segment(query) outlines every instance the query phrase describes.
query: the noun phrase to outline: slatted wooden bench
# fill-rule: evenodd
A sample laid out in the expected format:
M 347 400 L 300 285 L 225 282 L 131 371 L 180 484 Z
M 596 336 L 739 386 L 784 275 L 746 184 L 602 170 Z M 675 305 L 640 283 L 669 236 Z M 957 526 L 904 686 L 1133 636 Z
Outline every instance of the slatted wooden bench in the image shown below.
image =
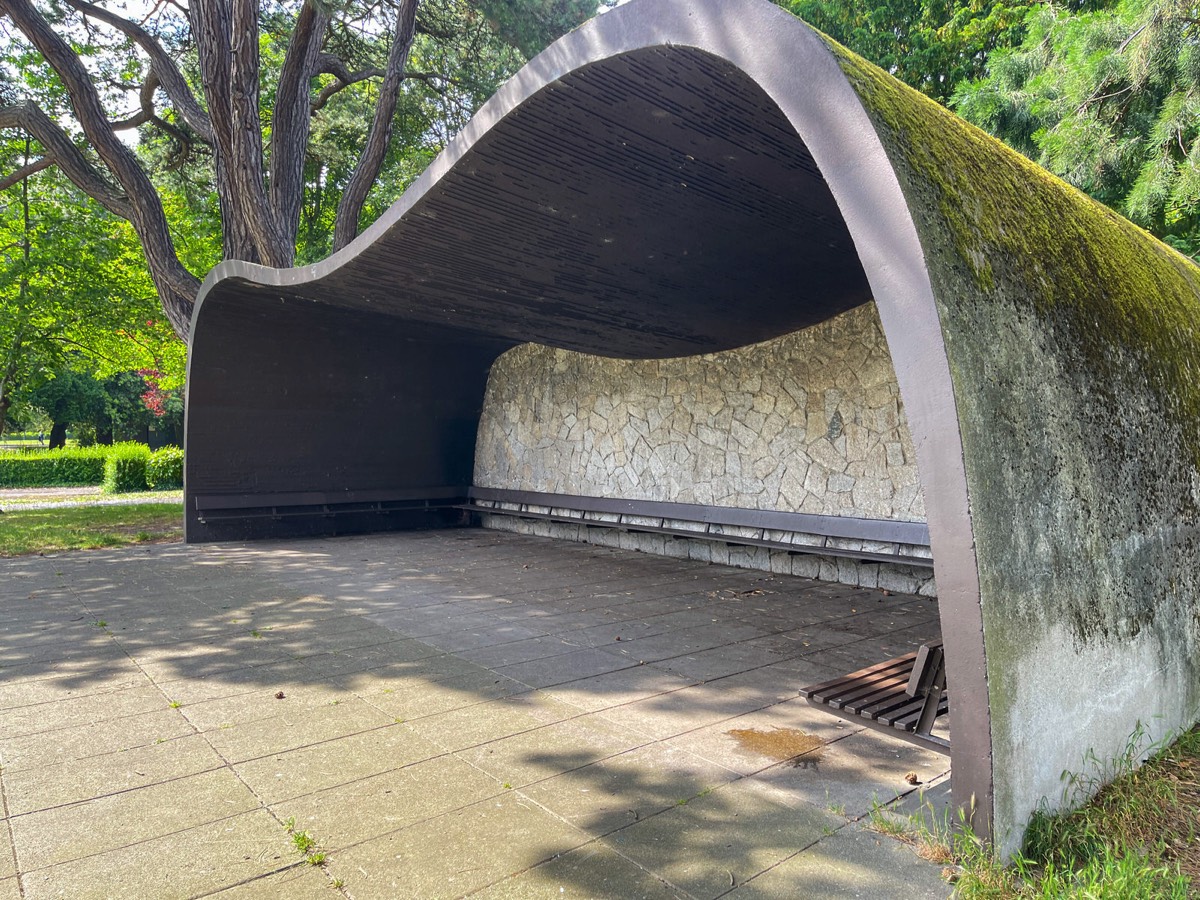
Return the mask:
M 282 492 L 249 492 L 196 495 L 192 497 L 198 520 L 203 523 L 261 518 L 278 519 L 293 517 L 326 517 L 356 514 L 385 514 L 393 512 L 430 511 L 459 508 L 464 501 L 467 489 L 460 487 L 438 487 L 421 489 Z
M 929 749 L 948 754 L 950 747 L 949 741 L 932 733 L 936 720 L 949 713 L 942 642 L 924 644 L 918 651 L 800 690 L 810 704 Z
M 476 515 L 489 515 L 661 535 L 671 538 L 707 540 L 732 545 L 928 568 L 933 567 L 927 526 L 923 523 L 854 518 L 657 501 L 636 500 L 476 487 L 471 487 L 463 508 Z M 770 533 L 805 535 L 811 544 L 769 537 Z M 877 549 L 861 549 L 839 545 L 840 541 L 875 544 Z M 755 531 L 752 535 L 741 534 L 742 530 Z

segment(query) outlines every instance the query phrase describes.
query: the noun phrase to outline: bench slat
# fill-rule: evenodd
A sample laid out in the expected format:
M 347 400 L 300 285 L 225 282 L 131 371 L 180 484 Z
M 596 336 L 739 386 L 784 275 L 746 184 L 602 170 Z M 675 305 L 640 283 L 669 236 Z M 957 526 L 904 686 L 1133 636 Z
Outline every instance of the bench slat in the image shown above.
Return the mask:
M 932 558 L 910 556 L 902 554 L 860 550 L 811 544 L 802 544 L 714 532 L 592 519 L 579 516 L 482 506 L 467 502 L 458 507 L 479 514 L 496 515 L 633 532 L 659 534 L 675 538 L 699 539 L 739 546 L 749 546 L 795 553 L 801 553 L 905 565 L 923 568 L 933 568 Z M 542 504 L 552 506 L 560 504 Z
M 871 727 L 943 753 L 949 753 L 949 742 L 931 733 L 937 718 L 949 714 L 949 701 L 944 686 L 944 666 L 941 641 L 936 641 L 922 646 L 919 650 L 801 690 L 810 704 L 856 719 Z

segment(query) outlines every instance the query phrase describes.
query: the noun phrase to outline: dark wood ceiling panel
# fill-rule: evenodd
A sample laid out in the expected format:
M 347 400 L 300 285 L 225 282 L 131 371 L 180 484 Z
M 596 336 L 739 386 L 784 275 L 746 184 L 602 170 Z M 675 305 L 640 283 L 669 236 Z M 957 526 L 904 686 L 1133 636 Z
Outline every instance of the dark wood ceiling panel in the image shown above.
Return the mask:
M 809 152 L 774 103 L 743 73 L 713 56 L 690 48 L 660 47 L 622 55 L 583 67 L 540 90 L 485 134 L 389 231 L 327 277 L 296 287 L 298 294 L 336 306 L 372 311 L 477 334 L 623 357 L 664 357 L 708 352 L 757 342 L 819 322 L 869 299 L 868 284 L 836 204 Z

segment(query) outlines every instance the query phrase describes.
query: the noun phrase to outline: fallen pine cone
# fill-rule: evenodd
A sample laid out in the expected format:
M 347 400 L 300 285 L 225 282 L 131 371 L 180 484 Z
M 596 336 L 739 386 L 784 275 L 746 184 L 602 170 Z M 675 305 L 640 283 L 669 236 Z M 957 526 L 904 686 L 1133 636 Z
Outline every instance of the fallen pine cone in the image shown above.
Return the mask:
M 918 776 L 915 772 L 911 771 L 904 775 L 904 780 L 911 785 L 918 785 L 921 783 Z

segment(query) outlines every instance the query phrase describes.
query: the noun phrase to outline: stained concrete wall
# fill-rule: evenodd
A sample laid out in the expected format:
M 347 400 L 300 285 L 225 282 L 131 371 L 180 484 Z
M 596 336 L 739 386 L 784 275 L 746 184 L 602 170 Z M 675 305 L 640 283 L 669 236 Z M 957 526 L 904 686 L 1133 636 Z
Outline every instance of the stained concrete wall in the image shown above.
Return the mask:
M 954 383 L 976 556 L 990 706 L 996 840 L 1005 853 L 1018 848 L 1027 817 L 1044 802 L 1052 807 L 1081 801 L 1061 775 L 1085 772 L 1091 781 L 1133 744 L 1138 751 L 1194 723 L 1200 713 L 1200 372 L 1200 269 L 1141 230 L 856 58 L 846 55 L 841 63 L 875 121 L 927 252 L 927 264 Z
M 865 518 L 924 521 L 924 508 L 913 449 L 893 368 L 874 304 L 866 304 L 814 327 L 771 341 L 722 353 L 662 360 L 615 360 L 529 344 L 507 351 L 492 367 L 477 441 L 475 483 L 480 486 L 552 493 L 679 502 Z M 848 560 L 720 547 L 702 541 L 672 542 L 642 534 L 621 535 L 570 525 L 533 524 L 489 516 L 491 526 L 615 544 L 650 552 L 666 553 L 871 586 L 880 585 L 880 566 Z M 936 590 L 929 570 L 884 565 L 881 586 L 930 594 Z

